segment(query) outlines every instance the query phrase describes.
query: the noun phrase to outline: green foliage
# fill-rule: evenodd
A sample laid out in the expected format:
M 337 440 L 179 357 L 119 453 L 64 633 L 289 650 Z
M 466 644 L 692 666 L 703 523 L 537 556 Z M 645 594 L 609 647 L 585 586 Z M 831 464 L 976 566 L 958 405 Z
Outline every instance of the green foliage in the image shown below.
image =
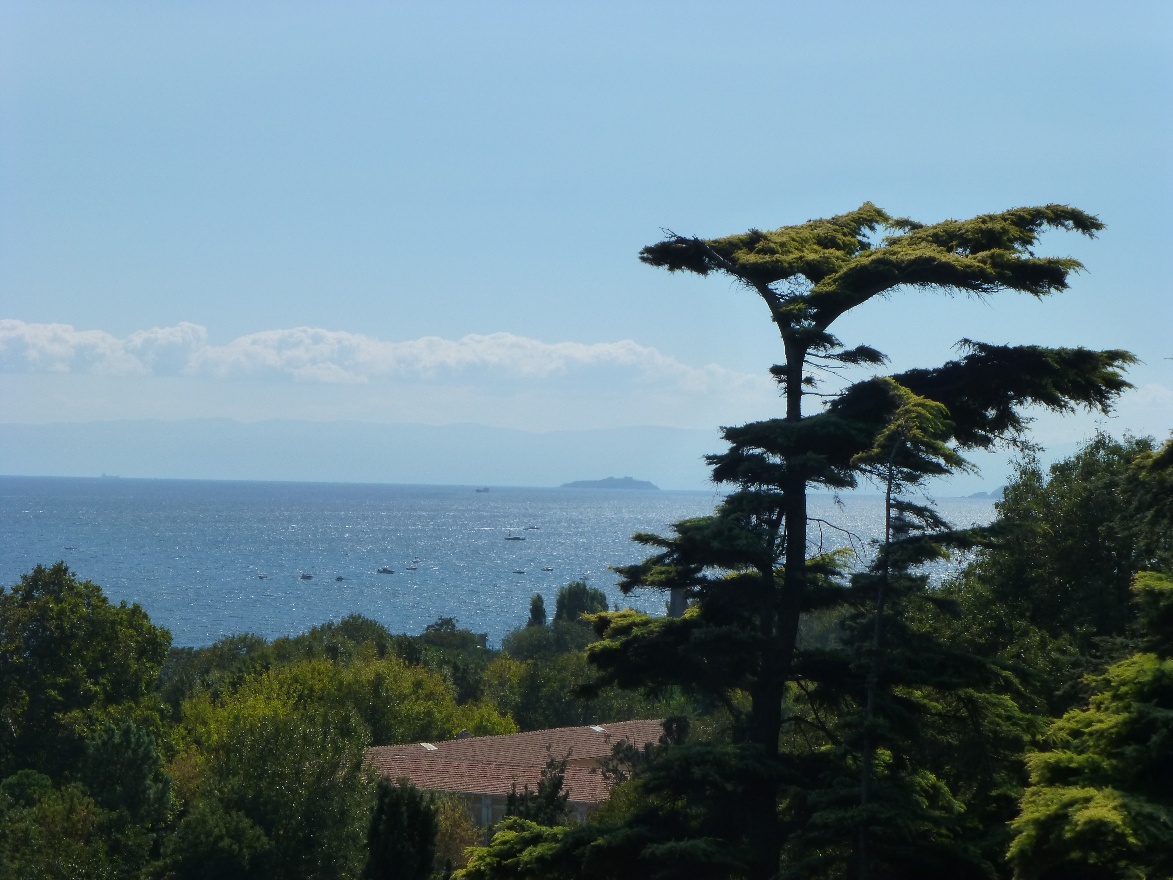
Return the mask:
M 898 406 L 871 449 L 856 456 L 853 464 L 885 487 L 884 536 L 868 569 L 853 574 L 841 598 L 840 637 L 821 646 L 800 646 L 795 655 L 795 682 L 803 698 L 795 700 L 788 721 L 809 727 L 805 751 L 806 778 L 792 781 L 786 815 L 800 827 L 784 847 L 785 876 L 988 877 L 1005 843 L 983 831 L 1008 820 L 1017 760 L 1032 724 L 1009 697 L 1016 684 L 1000 667 L 942 637 L 942 624 L 954 610 L 931 591 L 921 565 L 974 542 L 975 534 L 952 530 L 930 507 L 908 500 L 908 491 L 942 469 L 964 467 L 964 460 L 943 442 L 953 431 L 946 409 L 890 381 L 880 383 Z M 823 745 L 810 749 L 811 735 Z
M 1033 250 L 1042 232 L 1050 228 L 1073 230 L 1091 236 L 1104 227 L 1096 217 L 1063 205 L 1021 208 L 962 221 L 949 220 L 927 226 L 904 218 L 893 218 L 869 202 L 843 215 L 765 232 L 757 230 L 718 239 L 704 240 L 674 236 L 642 250 L 639 259 L 650 265 L 705 275 L 715 271 L 730 275 L 760 291 L 771 290 L 768 300 L 776 321 L 793 319 L 776 314 L 783 311 L 801 311 L 801 319 L 823 329 L 845 311 L 896 287 L 947 288 L 987 295 L 1007 289 L 1042 296 L 1066 289 L 1068 275 L 1083 268 L 1076 259 L 1036 257 Z M 779 282 L 801 285 L 801 295 L 780 295 L 768 287 Z M 882 228 L 891 232 L 877 247 L 871 235 Z
M 368 859 L 362 875 L 365 880 L 427 880 L 431 877 L 436 850 L 438 827 L 437 809 L 433 803 L 407 780 L 397 782 L 382 778 L 378 784 L 375 807 L 371 820 L 367 838 Z
M 1173 656 L 1173 581 L 1166 575 L 1151 571 L 1138 572 L 1133 581 L 1133 591 L 1138 609 L 1139 627 L 1141 631 L 1140 649 L 1163 659 Z
M 160 671 L 156 686 L 159 696 L 171 707 L 173 718 L 178 719 L 181 705 L 186 698 L 200 691 L 208 691 L 214 698 L 232 692 L 251 676 L 265 672 L 275 664 L 273 649 L 265 639 L 253 633 L 224 637 L 207 648 L 197 649 L 188 647 L 172 648 L 165 664 Z
M 38 565 L 30 574 L 22 575 L 20 584 L 0 593 L 0 776 L 28 767 L 62 780 L 67 774 L 90 732 L 108 720 L 132 719 L 149 727 L 159 727 L 157 711 L 147 697 L 167 654 L 171 636 L 166 629 L 154 626 L 138 604 L 112 606 L 95 583 L 79 581 L 62 562 L 48 568 Z
M 217 800 L 204 800 L 196 803 L 165 842 L 160 866 L 167 876 L 180 880 L 206 880 L 213 877 L 219 880 L 246 880 L 271 876 L 274 845 L 265 832 L 241 812 L 224 808 Z
M 483 842 L 483 834 L 474 821 L 467 803 L 461 795 L 435 794 L 434 798 L 437 814 L 436 870 L 444 877 L 449 876 L 453 870 L 465 867 L 467 863 L 467 849 Z
M 569 755 L 557 759 L 551 754 L 541 772 L 537 790 L 532 792 L 527 784 L 520 793 L 515 782 L 507 796 L 506 815 L 528 820 L 540 825 L 553 826 L 563 824 L 567 817 L 569 792 L 563 790 L 565 774 L 569 761 Z
M 547 622 L 547 617 L 544 605 L 544 600 L 541 594 L 535 594 L 531 599 L 529 617 L 526 624 L 527 627 L 544 627 Z
M 575 581 L 560 589 L 556 601 L 555 621 L 579 622 L 583 616 L 606 611 L 608 607 L 606 595 L 602 590 L 589 587 L 585 581 Z
M 1164 475 L 1173 470 L 1173 436 L 1159 449 L 1153 452 L 1151 456 L 1145 456 L 1141 463 L 1142 469 L 1150 475 Z M 1166 496 L 1165 503 L 1166 508 L 1172 503 Z
M 1150 652 L 1140 652 L 1110 666 L 1103 674 L 1091 677 L 1092 696 L 1087 707 L 1071 710 L 1053 725 L 1047 736 L 1049 748 L 1028 757 L 1031 784 L 1022 798 L 1022 813 L 1014 824 L 1017 835 L 1009 851 L 1018 877 L 1028 880 L 1057 880 L 1061 878 L 1136 878 L 1173 876 L 1173 641 L 1169 624 L 1173 617 L 1173 579 L 1150 572 L 1137 580 L 1136 589 L 1141 596 L 1142 626 Z
M 1154 534 L 1173 535 L 1173 435 L 1160 448 L 1142 452 L 1134 459 L 1133 466 L 1139 478 L 1139 484 L 1135 486 L 1136 492 L 1132 499 L 1132 507 L 1136 511 L 1138 523 L 1142 528 Z M 1168 562 L 1173 553 L 1166 544 L 1165 565 L 1173 564 Z
M 1035 462 L 1024 463 L 999 506 L 999 525 L 1005 537 L 979 562 L 979 575 L 1000 590 L 999 599 L 1023 602 L 1032 622 L 1052 635 L 1071 634 L 1086 648 L 1091 637 L 1123 634 L 1131 616 L 1129 583 L 1139 570 L 1173 562 L 1173 534 L 1146 528 L 1144 508 L 1136 503 L 1142 497 L 1141 480 L 1132 462 L 1152 451 L 1152 441 L 1129 438 L 1120 443 L 1100 434 L 1074 456 L 1054 464 L 1045 477 Z
M 291 637 L 275 639 L 271 645 L 273 662 L 280 665 L 291 663 L 301 660 L 324 659 L 344 664 L 360 659 L 379 658 L 394 655 L 413 663 L 419 664 L 422 644 L 420 637 L 391 634 L 381 623 L 358 614 L 350 614 L 337 622 L 331 621 L 314 627 L 305 633 Z
M 360 767 L 363 750 L 373 740 L 376 744 L 451 738 L 464 728 L 478 735 L 514 732 L 514 722 L 484 703 L 457 704 L 453 690 L 443 676 L 427 668 L 408 665 L 393 654 L 343 664 L 324 659 L 302 660 L 245 679 L 234 691 L 215 698 L 207 690 L 198 693 L 183 704 L 183 736 L 188 745 L 172 768 L 190 805 L 209 803 L 191 831 L 210 823 L 225 830 L 213 839 L 216 857 L 248 865 L 249 877 L 297 877 L 357 876 L 366 860 L 364 846 L 374 794 Z M 201 857 L 202 843 L 187 839 L 168 850 L 169 865 Z
M 54 880 L 69 877 L 103 880 L 120 876 L 120 866 L 110 851 L 112 842 L 106 828 L 108 815 L 76 784 L 55 789 L 48 777 L 27 770 L 0 784 L 0 878 L 7 880 Z
M 420 648 L 418 659 L 411 660 L 442 673 L 455 688 L 458 702 L 463 703 L 482 699 L 482 678 L 486 665 L 491 661 L 491 653 L 487 648 L 487 633 L 474 633 L 467 629 L 458 628 L 455 619 L 442 617 L 432 624 L 427 625 L 423 634 L 417 638 Z
M 944 587 L 944 594 L 960 603 L 963 621 L 950 626 L 950 638 L 982 654 L 1018 664 L 1038 702 L 1056 715 L 1087 697 L 1080 678 L 1126 650 L 1134 611 L 1130 583 L 1139 570 L 1173 565 L 1173 533 L 1159 515 L 1173 497 L 1173 477 L 1149 474 L 1142 465 L 1153 457 L 1152 440 L 1128 438 L 1120 442 L 1101 434 L 1084 445 L 1074 456 L 1055 463 L 1045 472 L 1031 457 L 1022 462 L 997 507 L 992 539 L 960 577 Z
M 166 820 L 170 807 L 170 780 L 163 770 L 162 761 L 152 734 L 129 721 L 117 725 L 108 724 L 99 729 L 87 742 L 80 777 L 86 789 L 104 810 L 124 810 L 134 824 L 146 827 L 158 827 Z
M 542 654 L 523 662 L 508 656 L 496 658 L 487 668 L 485 674 L 486 699 L 503 712 L 508 713 L 522 730 L 601 723 L 686 713 L 692 709 L 676 690 L 655 697 L 611 687 L 593 689 L 590 694 L 580 694 L 580 690 L 591 681 L 592 671 L 584 652 L 577 652 Z M 565 625 L 561 623 L 547 629 Z
M 457 705 L 452 688 L 441 675 L 426 668 L 409 665 L 393 656 L 341 665 L 322 660 L 302 661 L 248 679 L 223 705 L 243 700 L 286 702 L 305 711 L 333 713 L 340 717 L 352 715 L 359 720 L 374 745 L 451 738 L 464 728 L 477 735 L 508 733 L 516 730 L 510 720 L 483 704 Z M 204 693 L 185 703 L 185 712 L 191 723 L 200 724 L 217 711 L 217 703 Z
M 97 585 L 77 579 L 62 563 L 49 567 L 38 566 L 9 591 L 0 594 L 0 772 L 9 775 L 0 788 L 0 877 L 134 876 L 145 867 L 156 846 L 169 810 L 168 783 L 155 742 L 166 726 L 150 692 L 171 640 L 166 630 L 152 625 L 140 606 L 111 605 Z
M 447 617 L 441 617 L 431 624 L 426 625 L 425 630 L 421 638 L 424 643 L 431 646 L 453 650 L 470 650 L 478 648 L 484 649 L 488 638 L 486 634 L 477 634 L 465 629 L 461 629 L 457 627 L 455 618 Z
M 243 859 L 250 864 L 266 851 L 265 870 L 248 876 L 313 878 L 354 877 L 362 867 L 364 834 L 374 795 L 360 765 L 369 734 L 355 713 L 309 702 L 296 675 L 292 682 L 269 676 L 213 706 L 205 696 L 185 704 L 185 724 L 191 745 L 179 760 L 197 768 L 190 783 L 193 802 L 216 802 L 198 822 L 223 825 L 225 843 L 216 845 L 226 858 Z M 188 841 L 181 851 L 170 851 L 172 860 L 203 857 L 198 841 Z M 252 827 L 256 827 L 272 847 L 262 845 Z M 194 864 L 176 870 L 195 871 Z
M 524 627 L 513 631 L 504 637 L 502 647 L 506 654 L 518 660 L 550 660 L 559 655 L 583 650 L 591 640 L 589 623 L 583 616 L 607 610 L 606 594 L 602 591 L 588 586 L 584 581 L 575 581 L 561 588 L 557 594 L 555 615 L 551 626 L 546 626 L 546 614 L 543 599 L 539 593 L 532 598 L 529 619 Z
M 299 678 L 311 701 L 332 691 L 331 700 L 346 702 L 364 718 L 378 744 L 401 741 L 421 724 L 429 732 L 420 738 L 443 737 L 454 724 L 481 734 L 510 732 L 514 727 L 482 699 L 484 669 L 491 657 L 483 647 L 484 636 L 456 629 L 454 620 L 441 621 L 420 637 L 391 636 L 380 623 L 353 614 L 338 623 L 327 623 L 297 637 L 278 639 L 271 643 L 252 635 L 228 637 L 205 649 L 174 651 L 161 677 L 160 691 L 173 706 L 177 718 L 183 700 L 203 695 L 214 703 L 271 673 L 280 677 L 293 668 L 302 670 L 287 679 Z M 414 715 L 437 715 L 445 716 L 419 722 L 408 719 Z
M 505 656 L 496 658 L 483 670 L 484 696 L 502 711 L 511 715 L 523 730 L 598 723 L 675 714 L 683 711 L 676 693 L 668 694 L 668 699 L 648 698 L 614 688 L 602 688 L 581 692 L 592 677 L 584 652 L 593 639 L 590 616 L 606 610 L 607 600 L 604 591 L 588 587 L 585 582 L 575 581 L 561 588 L 558 593 L 554 621 L 548 625 L 534 625 L 534 605 L 531 601 L 530 622 L 505 636 L 501 644 Z
M 507 634 L 502 641 L 502 650 L 510 657 L 520 660 L 533 660 L 554 661 L 558 656 L 584 650 L 591 640 L 591 630 L 583 624 L 562 619 L 555 619 L 552 625 L 544 626 L 532 626 L 528 624 Z
M 1039 296 L 1063 290 L 1078 261 L 1036 255 L 1039 236 L 1051 227 L 1095 234 L 1099 220 L 1067 206 L 1047 205 L 928 225 L 888 215 L 869 203 L 848 214 L 783 228 L 705 240 L 674 235 L 640 252 L 645 264 L 698 273 L 721 272 L 762 298 L 782 339 L 785 361 L 771 370 L 786 396 L 784 417 L 722 430 L 729 449 L 709 458 L 714 480 L 733 489 L 712 515 L 675 524 L 671 536 L 636 535 L 656 555 L 620 570 L 623 591 L 642 588 L 681 590 L 691 603 L 682 618 L 658 619 L 627 611 L 597 614 L 589 658 L 598 671 L 595 687 L 681 688 L 719 702 L 731 720 L 730 742 L 688 746 L 724 763 L 741 783 L 736 800 L 723 801 L 709 779 L 676 765 L 680 788 L 670 805 L 691 804 L 688 821 L 675 828 L 672 849 L 692 854 L 660 876 L 697 876 L 696 869 L 763 878 L 776 876 L 785 849 L 789 865 L 818 856 L 799 876 L 877 875 L 921 876 L 937 870 L 963 877 L 987 870 L 968 836 L 981 830 L 961 820 L 969 806 L 998 800 L 989 787 L 1003 786 L 1005 771 L 985 775 L 980 793 L 949 776 L 940 755 L 959 742 L 977 743 L 995 727 L 999 742 L 1021 741 L 1028 726 L 1007 698 L 1014 682 L 923 625 L 935 611 L 917 567 L 970 537 L 950 531 L 929 508 L 901 497 L 928 477 L 964 468 L 963 450 L 1022 440 L 1027 404 L 1064 412 L 1080 406 L 1105 411 L 1127 386 L 1121 370 L 1135 359 L 1125 351 L 997 346 L 963 339 L 963 356 L 942 366 L 865 379 L 838 392 L 820 413 L 804 414 L 804 399 L 826 374 L 850 365 L 883 363 L 884 355 L 868 346 L 845 347 L 828 329 L 848 309 L 906 286 L 986 295 L 1009 289 Z M 851 488 L 865 478 L 886 485 L 889 528 L 871 569 L 846 582 L 840 557 L 807 556 L 808 488 Z M 845 634 L 816 649 L 798 642 L 802 619 L 811 613 L 838 616 Z M 629 820 L 629 842 L 656 824 L 662 811 Z M 632 851 L 635 862 L 665 852 L 653 834 Z M 969 719 L 973 734 L 936 720 L 955 713 Z M 1002 745 L 985 754 L 1006 758 Z
M 472 850 L 464 878 L 581 878 L 604 877 L 619 879 L 682 877 L 710 880 L 744 876 L 754 863 L 739 803 L 763 772 L 773 773 L 768 761 L 757 760 L 752 751 L 714 743 L 670 744 L 655 746 L 652 760 L 646 755 L 634 762 L 642 767 L 636 777 L 616 787 L 609 802 L 584 826 L 552 827 L 517 818 L 507 818 L 500 826 L 487 847 Z
M 564 845 L 564 839 L 571 837 L 574 831 L 566 827 L 551 828 L 517 817 L 508 817 L 499 824 L 489 846 L 470 848 L 467 867 L 453 874 L 453 880 L 561 880 L 582 876 L 577 869 L 581 861 L 576 850 Z
M 328 622 L 300 635 L 268 642 L 256 635 L 229 636 L 204 649 L 174 649 L 160 677 L 159 690 L 177 718 L 183 699 L 205 690 L 214 698 L 234 691 L 245 681 L 271 669 L 292 665 L 304 660 L 325 660 L 342 666 L 396 657 L 408 665 L 426 667 L 440 675 L 455 689 L 458 703 L 475 703 L 482 698 L 482 675 L 493 654 L 485 648 L 486 636 L 458 628 L 453 618 L 442 618 L 429 626 L 421 636 L 392 635 L 378 622 L 354 613 L 337 622 Z

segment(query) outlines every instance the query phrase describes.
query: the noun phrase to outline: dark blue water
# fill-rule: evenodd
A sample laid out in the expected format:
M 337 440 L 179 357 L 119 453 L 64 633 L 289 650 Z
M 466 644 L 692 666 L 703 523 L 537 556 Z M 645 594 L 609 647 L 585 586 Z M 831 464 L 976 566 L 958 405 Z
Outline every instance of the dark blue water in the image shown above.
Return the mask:
M 715 492 L 660 492 L 502 488 L 476 493 L 472 487 L 0 477 L 0 583 L 13 584 L 36 564 L 63 560 L 81 577 L 101 584 L 111 599 L 141 603 L 154 621 L 171 629 L 176 645 L 206 645 L 225 635 L 251 631 L 267 637 L 295 634 L 355 612 L 378 620 L 394 632 L 417 633 L 439 616 L 451 616 L 477 632 L 488 632 L 492 643 L 526 620 L 531 594 L 541 591 L 551 603 L 559 587 L 578 578 L 606 591 L 611 601 L 653 612 L 662 611 L 664 597 L 652 593 L 621 598 L 609 566 L 636 562 L 648 553 L 629 539 L 637 531 L 664 531 L 672 521 L 709 512 L 719 499 Z M 828 498 L 815 500 L 815 512 L 864 540 L 874 536 L 881 520 L 878 498 L 857 497 L 836 508 Z M 942 502 L 943 512 L 961 523 L 988 521 L 991 502 L 953 499 Z M 828 547 L 845 544 L 844 532 L 828 528 L 821 535 Z

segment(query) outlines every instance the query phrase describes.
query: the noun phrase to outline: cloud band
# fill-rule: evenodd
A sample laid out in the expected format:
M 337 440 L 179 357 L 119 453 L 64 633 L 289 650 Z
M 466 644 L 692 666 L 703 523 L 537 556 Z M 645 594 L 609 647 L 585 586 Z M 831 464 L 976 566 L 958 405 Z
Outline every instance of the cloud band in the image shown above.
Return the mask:
M 630 340 L 597 343 L 547 342 L 507 333 L 475 334 L 454 340 L 432 337 L 396 342 L 348 332 L 305 327 L 268 330 L 241 336 L 221 346 L 210 343 L 206 328 L 190 323 L 138 331 L 122 339 L 102 330 L 77 330 L 72 325 L 28 323 L 13 319 L 0 319 L 0 373 L 85 373 L 128 376 L 183 375 L 228 380 L 245 377 L 269 377 L 316 383 L 360 383 L 384 380 L 445 381 L 496 376 L 535 381 L 617 370 L 630 380 L 673 385 L 682 390 L 700 393 L 761 385 L 766 380 L 711 364 L 697 368 Z

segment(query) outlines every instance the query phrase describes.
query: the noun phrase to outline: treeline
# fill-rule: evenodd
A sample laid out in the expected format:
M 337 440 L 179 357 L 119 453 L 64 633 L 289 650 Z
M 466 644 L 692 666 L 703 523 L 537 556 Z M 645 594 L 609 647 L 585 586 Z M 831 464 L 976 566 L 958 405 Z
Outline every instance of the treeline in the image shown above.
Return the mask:
M 392 634 L 375 621 L 356 614 L 292 638 L 228 637 L 206 648 L 171 648 L 171 636 L 137 605 L 111 604 L 99 588 L 59 564 L 34 569 L 0 597 L 0 878 L 346 878 L 386 876 L 386 831 L 372 828 L 378 785 L 362 767 L 362 753 L 370 745 L 450 739 L 464 730 L 477 736 L 680 712 L 680 705 L 611 688 L 594 701 L 573 695 L 584 674 L 590 630 L 581 613 L 606 609 L 604 594 L 578 582 L 562 589 L 553 623 L 533 621 L 505 639 L 506 651 L 489 650 L 485 637 L 442 617 L 417 636 Z M 460 803 L 433 799 L 425 808 L 435 815 L 435 868 L 461 866 L 465 846 L 481 840 Z
M 1169 625 L 1173 607 L 1170 548 L 1173 446 L 1100 438 L 1074 460 L 1046 474 L 1028 459 L 1001 504 L 995 529 L 969 528 L 945 522 L 926 493 L 934 477 L 971 469 L 968 452 L 1006 446 L 1028 455 L 1031 414 L 1086 409 L 1107 414 L 1128 385 L 1131 352 L 959 340 L 949 361 L 883 374 L 884 351 L 838 338 L 832 326 L 850 311 L 862 318 L 896 293 L 1060 295 L 1083 264 L 1043 253 L 1044 233 L 1063 230 L 1093 237 L 1105 224 L 1071 205 L 1048 204 L 925 224 L 866 203 L 841 215 L 707 239 L 673 233 L 639 252 L 648 266 L 721 278 L 761 300 L 781 342 L 771 372 L 783 403 L 765 419 L 722 429 L 725 448 L 705 459 L 726 493 L 711 514 L 674 523 L 667 534 L 636 534 L 651 556 L 619 569 L 621 590 L 669 590 L 689 604 L 681 617 L 656 617 L 627 610 L 598 613 L 588 656 L 595 687 L 679 689 L 710 709 L 712 719 L 690 741 L 665 743 L 631 763 L 630 776 L 590 825 L 555 828 L 513 817 L 472 858 L 462 878 L 661 878 L 766 880 L 954 878 L 1173 877 L 1173 817 L 1168 772 L 1173 726 Z M 864 484 L 879 487 L 883 527 L 866 562 L 811 541 L 811 491 L 847 491 Z M 928 563 L 959 551 L 977 554 L 965 575 L 942 589 L 929 582 Z
M 1080 209 L 1054 204 L 927 224 L 865 204 L 843 215 L 712 239 L 668 235 L 639 254 L 647 265 L 724 278 L 761 298 L 780 337 L 782 361 L 769 368 L 784 397 L 783 416 L 721 429 L 727 448 L 708 457 L 713 481 L 728 490 L 711 514 L 675 523 L 667 535 L 637 534 L 652 556 L 618 570 L 620 590 L 671 591 L 680 617 L 603 608 L 583 584 L 565 592 L 550 624 L 536 596 L 527 623 L 495 656 L 452 621 L 440 620 L 415 640 L 392 637 L 357 619 L 270 644 L 243 639 L 168 659 L 166 635 L 137 608 L 110 608 L 94 586 L 77 582 L 62 566 L 36 570 L 0 599 L 3 618 L 3 858 L 25 876 L 54 876 L 55 864 L 81 865 L 71 875 L 207 876 L 311 878 L 381 876 L 369 855 L 386 851 L 408 864 L 383 817 L 362 840 L 373 797 L 358 768 L 364 744 L 653 715 L 669 719 L 662 742 L 646 750 L 618 750 L 604 770 L 616 784 L 609 802 L 582 826 L 557 822 L 557 755 L 541 790 L 549 811 L 530 804 L 504 820 L 487 846 L 471 848 L 460 880 L 607 878 L 790 880 L 1150 878 L 1173 876 L 1173 445 L 1098 437 L 1073 458 L 1045 471 L 1027 456 L 987 530 L 944 522 L 925 493 L 931 478 L 967 469 L 966 452 L 1007 445 L 1028 454 L 1030 409 L 1110 411 L 1136 358 L 1127 351 L 961 341 L 949 362 L 879 375 L 887 355 L 867 344 L 847 346 L 829 329 L 844 314 L 911 287 L 926 293 L 1061 294 L 1081 263 L 1039 253 L 1048 230 L 1095 235 L 1104 224 Z M 864 482 L 881 488 L 884 528 L 866 562 L 809 543 L 811 490 L 851 490 Z M 398 788 L 383 786 L 377 816 L 412 815 L 417 854 L 460 836 L 440 823 L 441 806 L 409 809 Z M 963 574 L 941 588 L 929 582 L 927 564 L 957 551 L 975 555 Z M 839 376 L 860 365 L 874 372 L 844 386 Z
M 1160 753 L 1169 741 L 1163 627 L 1169 603 L 1168 559 L 1129 542 L 1140 522 L 1164 522 L 1149 546 L 1168 541 L 1169 449 L 1122 451 L 1130 476 L 1083 514 L 1105 528 L 1068 528 L 1058 520 L 1068 513 L 1020 480 L 1034 508 L 1003 504 L 1003 526 L 1019 538 L 945 522 L 926 493 L 932 478 L 969 469 L 968 452 L 1002 446 L 1028 452 L 1030 417 L 1039 410 L 1110 412 L 1136 356 L 1126 351 L 959 340 L 949 361 L 883 373 L 887 355 L 870 344 L 841 340 L 832 327 L 850 311 L 863 318 L 896 293 L 1048 296 L 1064 292 L 1082 263 L 1043 252 L 1044 232 L 1065 230 L 1093 237 L 1105 224 L 1071 205 L 1051 204 L 926 223 L 866 204 L 840 215 L 713 238 L 673 234 L 640 250 L 641 262 L 670 271 L 717 276 L 761 300 L 781 343 L 770 371 L 784 401 L 768 418 L 722 429 L 724 448 L 705 459 L 726 493 L 711 514 L 675 523 L 667 534 L 635 535 L 652 555 L 620 570 L 620 590 L 670 590 L 689 605 L 681 617 L 655 617 L 628 610 L 598 613 L 588 657 L 598 686 L 681 690 L 716 707 L 728 724 L 646 756 L 596 823 L 578 828 L 547 829 L 512 818 L 471 861 L 464 877 L 795 878 L 955 878 L 1168 875 L 1169 788 L 1152 785 L 1159 762 L 1143 761 L 1144 777 L 1114 776 L 1127 764 L 1106 756 L 1029 761 L 1032 777 L 1024 776 L 1024 757 L 1040 748 L 1062 710 L 1081 754 L 1138 732 L 1117 699 L 1144 693 L 1144 735 L 1132 745 Z M 866 483 L 879 488 L 883 527 L 865 564 L 811 541 L 811 491 L 846 491 Z M 943 592 L 930 582 L 926 564 L 958 550 L 977 552 L 982 560 L 969 576 Z M 1097 668 L 1109 679 L 1093 682 L 1088 712 L 1112 702 L 1112 717 L 1080 722 L 1080 672 Z M 1110 551 L 1111 572 L 1064 565 L 1071 556 L 1094 562 L 1120 528 L 1125 540 Z M 1118 586 L 1131 581 L 1141 597 L 1138 619 Z M 1115 658 L 1150 677 L 1125 686 Z M 1132 521 L 1133 492 L 1156 503 Z M 1151 573 L 1136 574 L 1132 564 L 1143 559 Z
M 607 804 L 584 827 L 508 818 L 488 846 L 474 849 L 464 880 L 527 878 L 745 877 L 752 858 L 753 806 L 743 796 L 756 774 L 780 773 L 778 817 L 785 833 L 777 876 L 792 878 L 1132 878 L 1173 876 L 1173 463 L 1173 441 L 1159 451 L 1149 439 L 1097 437 L 1071 458 L 1044 469 L 1029 457 L 1020 465 L 989 529 L 969 531 L 971 562 L 937 589 L 889 577 L 882 678 L 868 680 L 875 663 L 875 617 L 845 603 L 803 615 L 799 671 L 785 695 L 781 768 L 773 767 L 747 746 L 739 729 L 752 709 L 727 651 L 720 654 L 729 665 L 703 672 L 725 684 L 730 702 L 700 710 L 700 733 L 644 753 L 617 754 L 620 781 Z M 867 866 L 858 864 L 858 830 L 864 820 L 887 830 L 887 839 L 871 839 Z M 872 740 L 869 801 L 859 805 L 862 742 Z M 629 611 L 597 616 L 600 633 L 615 639 L 615 626 L 630 626 Z M 606 668 L 616 644 L 604 638 L 588 649 L 596 667 Z M 875 565 L 855 577 L 857 587 L 873 588 Z M 696 626 L 691 611 L 678 623 L 660 619 L 667 628 Z M 691 661 L 678 653 L 661 659 L 665 667 Z M 676 676 L 697 675 L 694 693 L 709 691 L 695 669 Z
M 171 648 L 169 634 L 136 605 L 116 605 L 60 564 L 36 568 L 0 598 L 0 878 L 340 878 L 426 875 L 382 872 L 409 852 L 425 852 L 437 877 L 466 865 L 465 877 L 638 876 L 648 868 L 643 848 L 659 840 L 666 874 L 737 876 L 737 865 L 713 866 L 713 841 L 687 844 L 690 836 L 739 838 L 746 822 L 739 768 L 728 753 L 742 707 L 704 698 L 702 689 L 598 687 L 587 650 L 608 610 L 604 593 L 577 582 L 560 590 L 551 617 L 541 596 L 533 596 L 528 620 L 491 651 L 484 637 L 443 617 L 416 636 L 395 634 L 356 614 L 292 638 L 228 637 L 206 648 Z M 955 667 L 937 669 L 935 680 L 896 691 L 897 707 L 912 727 L 889 721 L 877 768 L 880 809 L 913 827 L 914 852 L 884 854 L 891 865 L 934 863 L 943 876 L 1070 877 L 1081 863 L 1096 877 L 1126 877 L 1137 864 L 1169 869 L 1173 855 L 1173 597 L 1167 574 L 1173 570 L 1173 470 L 1153 469 L 1159 453 L 1150 440 L 1099 438 L 1047 471 L 1028 459 L 1010 483 L 986 542 L 960 574 L 933 592 L 931 608 L 912 609 L 889 638 L 923 648 L 923 637 L 950 643 Z M 616 784 L 612 800 L 584 826 L 567 825 L 523 805 L 487 848 L 459 801 L 420 800 L 368 777 L 360 763 L 366 746 L 636 718 L 684 718 L 666 742 L 647 753 L 620 750 L 606 769 Z M 835 877 L 843 836 L 833 821 L 859 780 L 809 775 L 832 767 L 861 722 L 850 700 L 804 699 L 813 677 L 786 697 L 793 723 L 783 738 L 795 774 L 782 810 L 797 825 L 786 854 L 794 876 Z M 859 616 L 842 608 L 805 614 L 802 637 L 809 656 L 826 666 L 850 651 Z M 893 762 L 916 762 L 918 787 L 909 799 L 885 797 L 883 781 Z M 690 845 L 697 861 L 672 869 L 673 845 Z M 804 812 L 822 814 L 821 839 L 797 823 Z M 411 809 L 423 820 L 423 844 L 408 842 Z

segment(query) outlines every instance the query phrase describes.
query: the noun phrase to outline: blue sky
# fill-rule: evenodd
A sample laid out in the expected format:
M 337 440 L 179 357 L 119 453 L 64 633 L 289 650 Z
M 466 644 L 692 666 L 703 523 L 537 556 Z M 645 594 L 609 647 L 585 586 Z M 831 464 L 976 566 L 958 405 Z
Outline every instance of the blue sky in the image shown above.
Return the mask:
M 761 303 L 722 280 L 678 277 L 642 266 L 635 255 L 666 229 L 708 237 L 839 213 L 870 199 L 891 213 L 931 221 L 1038 203 L 1065 202 L 1098 214 L 1108 227 L 1096 240 L 1050 235 L 1043 250 L 1077 256 L 1089 267 L 1067 294 L 1040 302 L 1009 295 L 984 301 L 906 293 L 869 304 L 836 325 L 843 341 L 887 350 L 896 368 L 940 363 L 958 339 L 1132 349 L 1141 359 L 1116 419 L 1039 420 L 1042 443 L 1069 444 L 1096 428 L 1164 435 L 1173 425 L 1173 313 L 1164 266 L 1173 167 L 1173 8 L 1167 3 L 428 3 L 0 3 L 0 421 L 17 423 L 142 418 L 294 419 L 483 424 L 536 431 L 650 425 L 699 428 L 777 415 L 777 399 L 765 372 L 781 353 Z

